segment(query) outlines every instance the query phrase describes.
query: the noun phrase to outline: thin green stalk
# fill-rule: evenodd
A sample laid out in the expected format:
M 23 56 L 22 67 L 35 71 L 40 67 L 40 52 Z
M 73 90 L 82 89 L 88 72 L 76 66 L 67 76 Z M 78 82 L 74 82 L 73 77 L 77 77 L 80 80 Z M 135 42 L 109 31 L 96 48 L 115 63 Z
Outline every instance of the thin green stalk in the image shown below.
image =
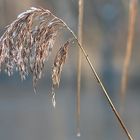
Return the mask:
M 80 101 L 81 85 L 81 50 L 79 47 L 78 51 L 78 55 L 77 70 L 77 136 L 80 136 Z M 78 39 L 80 44 L 82 45 L 83 35 L 83 14 L 84 4 L 84 0 L 79 0 L 79 12 L 78 27 Z

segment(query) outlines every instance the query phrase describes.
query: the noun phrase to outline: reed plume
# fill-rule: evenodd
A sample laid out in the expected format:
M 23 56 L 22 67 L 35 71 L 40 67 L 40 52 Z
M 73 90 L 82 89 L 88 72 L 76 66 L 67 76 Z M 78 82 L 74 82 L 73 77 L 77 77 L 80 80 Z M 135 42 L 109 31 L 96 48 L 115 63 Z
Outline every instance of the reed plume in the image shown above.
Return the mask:
M 48 59 L 52 51 L 56 38 L 59 37 L 57 33 L 61 29 L 66 28 L 73 36 L 71 40 L 70 39 L 61 47 L 56 55 L 53 66 L 52 71 L 52 99 L 54 107 L 55 105 L 55 95 L 54 90 L 55 86 L 59 86 L 62 68 L 64 63 L 65 63 L 66 57 L 68 53 L 68 46 L 73 43 L 73 41 L 77 42 L 77 46 L 81 49 L 81 51 L 86 59 L 93 74 L 98 83 L 102 90 L 111 108 L 122 128 L 127 136 L 129 140 L 133 140 L 130 134 L 118 113 L 109 96 L 102 82 L 99 77 L 88 56 L 84 48 L 80 44 L 78 39 L 74 33 L 64 21 L 57 17 L 49 11 L 42 8 L 32 8 L 24 12 L 19 15 L 16 20 L 11 23 L 7 28 L 3 35 L 0 39 L 0 70 L 5 70 L 9 76 L 13 74 L 15 68 L 19 72 L 22 80 L 26 78 L 27 75 L 31 73 L 33 76 L 33 83 L 34 89 L 37 82 L 42 76 L 42 71 L 44 67 L 44 64 Z
M 48 59 L 51 53 L 57 34 L 58 31 L 63 25 L 60 20 L 58 20 L 52 16 L 50 11 L 40 8 L 30 8 L 32 9 L 26 11 L 19 15 L 15 21 L 13 23 L 6 27 L 6 31 L 0 39 L 0 70 L 3 68 L 8 74 L 9 76 L 13 74 L 14 69 L 18 70 L 20 74 L 22 80 L 25 79 L 29 72 L 32 73 L 33 77 L 33 84 L 34 88 L 35 88 L 37 81 L 41 78 L 42 74 L 42 69 L 43 71 L 45 61 Z

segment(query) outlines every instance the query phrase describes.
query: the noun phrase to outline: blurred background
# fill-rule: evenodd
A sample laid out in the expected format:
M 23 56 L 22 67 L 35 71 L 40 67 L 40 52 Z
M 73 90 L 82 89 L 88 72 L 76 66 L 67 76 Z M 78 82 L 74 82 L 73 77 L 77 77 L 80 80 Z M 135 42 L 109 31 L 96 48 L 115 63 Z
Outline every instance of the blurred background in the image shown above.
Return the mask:
M 56 107 L 54 110 L 49 94 L 51 91 L 51 78 L 52 56 L 46 66 L 43 78 L 38 82 L 37 89 L 37 94 L 34 94 L 32 84 L 32 77 L 28 77 L 25 81 L 21 81 L 18 73 L 15 73 L 12 77 L 8 77 L 4 72 L 1 72 L 0 77 L 0 139 L 3 140 L 78 140 L 94 140 L 92 139 L 101 140 L 127 140 L 126 136 L 121 129 L 104 96 L 98 85 L 92 76 L 92 73 L 84 58 L 82 58 L 81 105 L 81 117 L 80 121 L 81 133 L 81 137 L 76 137 L 76 77 L 77 47 L 73 46 L 70 50 L 66 63 L 63 70 L 60 84 L 60 88 L 56 90 Z M 128 26 L 129 0 L 85 0 L 84 7 L 84 25 L 83 29 L 84 33 L 83 38 L 83 46 L 87 51 L 91 60 L 99 74 L 104 84 L 108 91 L 110 96 L 116 107 L 119 111 L 120 97 L 120 84 L 126 46 L 128 30 Z M 77 35 L 78 23 L 78 0 L 23 0 L 25 1 L 17 0 L 0 0 L 0 36 L 3 34 L 5 26 L 9 24 L 16 19 L 17 15 L 31 7 L 42 7 L 50 10 L 59 17 L 63 19 L 74 31 Z M 134 138 L 138 140 L 140 136 L 140 65 L 139 61 L 140 57 L 140 46 L 139 48 L 140 40 L 139 38 L 140 34 L 140 11 L 139 9 L 140 3 L 137 4 L 138 10 L 136 21 L 134 42 L 134 46 L 129 71 L 129 79 L 127 91 L 127 94 L 124 105 L 124 110 L 122 117 L 127 127 Z M 61 46 L 61 41 L 59 43 Z

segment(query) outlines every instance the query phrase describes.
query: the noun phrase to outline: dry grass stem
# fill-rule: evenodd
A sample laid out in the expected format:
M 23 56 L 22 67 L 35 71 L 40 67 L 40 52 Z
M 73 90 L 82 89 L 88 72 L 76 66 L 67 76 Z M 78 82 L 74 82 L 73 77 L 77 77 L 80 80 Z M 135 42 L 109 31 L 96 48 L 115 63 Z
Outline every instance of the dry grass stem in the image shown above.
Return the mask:
M 81 88 L 81 49 L 79 48 L 78 52 L 78 56 L 77 71 L 77 136 L 80 136 L 80 94 L 81 90 L 80 92 Z M 83 14 L 84 4 L 84 0 L 79 0 L 79 12 L 78 27 L 78 39 L 80 44 L 82 45 L 83 31 Z
M 118 121 L 120 125 L 124 131 L 127 136 L 129 140 L 134 140 L 127 129 L 124 123 L 115 107 L 108 94 L 108 93 L 105 88 L 97 73 L 90 60 L 87 53 L 86 52 L 82 46 L 78 43 L 87 61 L 92 71 L 93 75 L 94 75 L 96 80 L 97 80 L 97 82 L 101 88 L 101 89 L 103 92 L 110 106 Z
M 35 88 L 35 86 L 37 81 L 41 78 L 44 65 L 45 62 L 49 57 L 53 48 L 56 37 L 59 37 L 57 33 L 60 29 L 65 27 L 73 36 L 74 40 L 78 43 L 78 47 L 80 48 L 90 67 L 90 68 L 103 92 L 112 110 L 119 122 L 122 128 L 126 134 L 129 140 L 133 140 L 131 136 L 119 115 L 108 94 L 100 79 L 91 62 L 86 52 L 79 42 L 79 41 L 74 33 L 67 25 L 64 21 L 54 15 L 49 11 L 42 8 L 31 8 L 31 9 L 19 15 L 16 20 L 11 23 L 7 28 L 7 29 L 3 35 L 0 39 L 0 69 L 1 69 L 5 70 L 8 74 L 9 76 L 13 74 L 14 70 L 15 69 L 19 71 L 21 78 L 21 79 L 25 79 L 29 72 L 32 73 L 33 77 L 33 84 Z M 53 80 L 52 88 L 52 92 L 53 98 L 52 100 L 55 107 L 55 94 L 53 90 L 55 85 L 59 85 L 61 72 L 62 71 L 62 67 L 65 61 L 68 51 L 68 47 L 71 41 L 72 42 L 74 41 L 72 40 L 66 43 L 63 47 L 61 47 L 55 58 L 56 58 L 54 63 L 52 75 L 52 82 Z
M 121 90 L 120 95 L 121 99 L 120 106 L 120 111 L 122 114 L 123 110 L 124 102 L 126 94 L 126 90 L 128 81 L 128 72 L 131 58 L 133 46 L 134 34 L 135 24 L 136 20 L 137 6 L 138 2 L 137 4 L 137 0 L 130 0 L 129 11 L 129 19 L 128 34 L 127 44 L 126 48 L 126 52 L 124 60 L 123 70 L 122 74 L 121 85 Z

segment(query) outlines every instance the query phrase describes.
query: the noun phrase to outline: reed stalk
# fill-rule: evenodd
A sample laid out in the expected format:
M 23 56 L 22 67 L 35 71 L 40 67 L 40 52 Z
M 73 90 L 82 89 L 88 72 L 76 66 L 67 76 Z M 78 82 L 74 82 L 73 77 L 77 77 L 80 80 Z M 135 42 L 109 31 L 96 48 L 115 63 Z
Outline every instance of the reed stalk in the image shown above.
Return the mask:
M 78 51 L 78 55 L 77 70 L 77 136 L 80 136 L 80 102 L 81 86 L 81 58 L 82 60 L 81 55 L 81 50 L 79 47 Z M 83 16 L 84 4 L 84 0 L 79 0 L 79 11 L 78 26 L 78 39 L 80 44 L 82 45 L 83 35 Z
M 138 4 L 137 0 L 130 0 L 129 7 L 129 20 L 128 24 L 129 22 L 128 29 L 128 35 L 126 49 L 124 61 L 122 75 L 121 83 L 120 98 L 120 113 L 122 114 L 124 110 L 123 107 L 124 109 L 124 104 L 125 100 L 127 87 L 128 81 L 129 69 L 131 57 L 132 56 L 133 44 L 135 29 L 136 16 L 137 10 L 137 4 Z

